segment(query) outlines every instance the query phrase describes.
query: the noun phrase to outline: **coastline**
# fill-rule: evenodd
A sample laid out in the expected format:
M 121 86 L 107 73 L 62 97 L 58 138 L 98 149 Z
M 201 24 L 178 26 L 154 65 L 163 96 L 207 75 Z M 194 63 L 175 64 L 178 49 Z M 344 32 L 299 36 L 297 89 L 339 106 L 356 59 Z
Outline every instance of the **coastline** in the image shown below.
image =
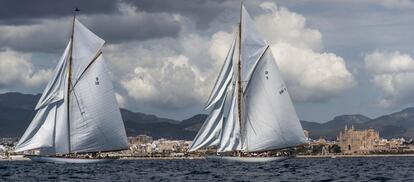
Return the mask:
M 198 160 L 205 159 L 205 157 L 129 157 L 125 158 L 121 158 L 118 160 Z
M 153 158 L 145 157 L 129 157 L 125 158 L 121 158 L 117 160 L 201 160 L 206 158 L 204 157 L 151 157 Z M 30 159 L 28 158 L 22 157 L 18 157 L 20 158 L 16 158 L 2 159 L 0 157 L 0 162 L 7 161 L 30 161 Z
M 414 154 L 372 154 L 370 155 L 297 155 L 296 158 L 361 158 L 361 157 L 365 158 L 386 157 L 414 157 Z M 129 157 L 127 158 L 121 158 L 118 160 L 202 160 L 206 158 L 204 157 L 155 157 L 151 158 L 143 157 Z M 12 158 L 10 159 L 0 159 L 0 162 L 11 161 L 30 161 L 30 159 L 26 158 Z
M 11 159 L 0 159 L 0 162 L 7 161 L 30 161 L 30 159 L 28 158 L 16 158 L 18 159 L 14 158 L 15 159 L 9 158 Z
M 414 157 L 414 154 L 374 154 L 364 155 L 361 154 L 357 155 L 298 155 L 295 157 L 300 158 L 341 158 L 364 157 Z

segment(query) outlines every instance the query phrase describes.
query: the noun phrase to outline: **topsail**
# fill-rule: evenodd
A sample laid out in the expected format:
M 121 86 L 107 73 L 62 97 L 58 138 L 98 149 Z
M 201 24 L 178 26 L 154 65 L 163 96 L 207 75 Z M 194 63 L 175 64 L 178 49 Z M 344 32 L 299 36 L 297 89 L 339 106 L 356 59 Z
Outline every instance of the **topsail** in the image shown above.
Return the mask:
M 18 143 L 15 150 L 16 152 L 37 149 L 48 154 L 64 154 L 82 152 L 92 152 L 109 151 L 126 149 L 128 145 L 126 134 L 124 126 L 114 92 L 110 77 L 101 51 L 105 41 L 100 38 L 88 29 L 81 23 L 74 18 L 73 30 L 73 34 L 55 70 L 52 78 L 46 87 L 36 107 L 36 115 Z
M 246 10 L 242 5 L 240 25 L 238 32 L 238 36 L 233 43 L 229 51 L 225 62 L 209 99 L 207 107 L 214 106 L 212 111 L 197 135 L 190 147 L 190 151 L 209 146 L 218 146 L 217 152 L 221 152 L 241 150 L 248 152 L 266 151 L 299 145 L 306 142 L 306 138 L 303 131 L 286 87 L 276 63 L 271 53 L 269 45 L 260 37 L 253 24 L 253 21 Z M 210 119 L 217 115 L 217 112 L 225 114 L 218 119 Z M 234 49 L 239 46 L 239 50 Z M 223 98 L 228 100 L 224 102 Z

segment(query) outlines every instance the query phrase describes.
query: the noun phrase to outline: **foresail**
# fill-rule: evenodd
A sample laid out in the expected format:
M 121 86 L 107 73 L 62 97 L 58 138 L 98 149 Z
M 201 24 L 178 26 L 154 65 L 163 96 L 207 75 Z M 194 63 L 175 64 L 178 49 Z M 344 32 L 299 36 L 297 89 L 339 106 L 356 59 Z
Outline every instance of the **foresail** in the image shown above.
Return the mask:
M 194 151 L 203 147 L 214 146 L 219 144 L 220 140 L 220 135 L 222 127 L 223 120 L 224 118 L 223 113 L 224 115 L 224 105 L 226 101 L 226 94 L 224 94 L 220 99 L 219 101 L 215 103 L 213 108 L 208 117 L 204 122 L 202 126 L 198 132 L 191 145 L 189 148 L 189 152 Z
M 116 100 L 108 70 L 101 54 L 90 66 L 72 89 L 70 95 L 70 130 L 71 152 L 90 152 L 109 151 L 126 149 L 128 147 L 128 143 L 123 122 L 121 116 L 119 108 Z
M 265 52 L 257 64 L 248 83 L 245 94 L 245 110 L 244 135 L 244 150 L 249 152 L 258 151 L 262 151 L 289 147 L 304 143 L 306 139 L 285 84 L 280 74 L 276 63 L 269 48 Z
M 56 102 L 56 106 L 54 122 L 54 131 L 52 136 L 48 136 L 51 137 L 54 141 L 53 146 L 49 147 L 44 146 L 40 148 L 39 149 L 39 154 L 42 155 L 68 154 L 69 152 L 70 154 L 68 144 L 69 146 L 68 136 L 67 107 L 66 102 L 62 101 L 60 101 Z
M 68 118 L 67 95 L 66 97 L 67 92 L 65 92 L 65 97 L 64 101 L 61 101 L 57 103 L 55 127 L 55 132 L 54 141 L 55 139 L 54 145 L 54 149 L 55 153 L 60 154 L 65 154 L 70 153 L 69 148 L 69 139 L 68 122 Z
M 56 111 L 56 103 L 40 108 L 29 126 L 19 141 L 15 148 L 15 152 L 20 152 L 28 150 L 38 149 L 44 147 L 53 147 L 54 142 L 53 139 Z
M 261 38 L 259 33 L 256 29 L 253 21 L 244 6 L 242 6 L 241 19 L 241 56 L 241 79 L 242 83 L 247 83 L 252 73 L 254 67 L 259 59 L 265 50 L 267 46 L 266 42 Z M 245 85 L 242 85 L 244 91 L 245 89 Z
M 64 102 L 65 95 L 67 88 L 67 64 L 70 42 L 69 42 L 54 71 L 52 79 L 50 80 L 37 104 L 35 109 L 37 113 L 16 146 L 16 152 L 21 152 L 21 151 L 45 148 L 54 148 L 55 141 L 55 132 L 56 122 L 60 122 L 67 123 Z M 68 135 L 63 136 L 66 140 L 66 144 L 63 140 L 59 144 L 64 144 L 68 145 L 67 142 Z M 67 127 L 64 125 L 59 125 L 58 128 L 64 128 L 61 130 L 67 131 Z M 61 153 L 68 153 L 68 150 L 57 150 Z
M 206 109 L 207 109 L 214 105 L 225 93 L 233 74 L 233 63 L 234 51 L 236 43 L 236 38 L 235 38 L 227 54 L 226 58 L 219 75 L 206 105 Z
M 80 78 L 83 73 L 93 60 L 98 57 L 103 46 L 105 41 L 96 35 L 92 32 L 76 19 L 75 19 L 73 36 L 72 59 L 72 84 L 76 84 L 76 83 Z
M 240 130 L 240 126 L 238 118 L 237 97 L 237 91 L 236 87 L 237 82 L 235 79 L 231 82 L 233 83 L 232 91 L 233 92 L 229 93 L 231 100 L 230 108 L 228 112 L 227 117 L 223 123 L 222 132 L 221 131 L 220 141 L 219 148 L 218 146 L 217 152 L 225 152 L 230 151 L 241 150 L 242 148 L 241 144 Z
M 54 71 L 52 79 L 49 82 L 43 92 L 41 97 L 38 102 L 35 109 L 39 109 L 39 108 L 58 101 L 63 100 L 64 96 L 64 92 L 66 77 L 66 70 L 67 60 L 69 55 L 69 51 L 71 42 L 69 42 L 64 52 L 59 61 L 57 66 Z

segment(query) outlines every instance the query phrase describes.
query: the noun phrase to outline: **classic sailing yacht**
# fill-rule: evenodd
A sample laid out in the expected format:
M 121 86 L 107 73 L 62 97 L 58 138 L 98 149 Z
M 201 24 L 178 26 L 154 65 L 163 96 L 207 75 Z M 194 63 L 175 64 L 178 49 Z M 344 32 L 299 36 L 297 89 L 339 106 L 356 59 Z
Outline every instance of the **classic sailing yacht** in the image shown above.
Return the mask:
M 206 110 L 211 108 L 211 112 L 194 139 L 189 151 L 194 151 L 204 147 L 213 146 L 217 146 L 217 153 L 236 151 L 247 153 L 262 152 L 291 147 L 306 143 L 306 138 L 291 100 L 285 84 L 281 76 L 268 44 L 260 37 L 254 26 L 251 18 L 242 3 L 239 28 L 237 32 L 220 73 L 213 89 L 207 103 Z M 211 156 L 206 159 L 249 162 L 262 162 L 282 160 L 287 157 L 242 157 L 220 156 Z
M 52 78 L 46 87 L 35 109 L 37 113 L 16 146 L 15 152 L 20 152 L 30 150 L 39 150 L 40 156 L 28 156 L 31 160 L 42 162 L 71 163 L 88 163 L 105 162 L 112 159 L 90 159 L 69 157 L 75 154 L 105 152 L 121 150 L 129 148 L 124 126 L 116 99 L 114 93 L 113 88 L 106 64 L 102 56 L 102 48 L 105 41 L 96 35 L 79 22 L 74 15 L 70 40 L 55 70 Z

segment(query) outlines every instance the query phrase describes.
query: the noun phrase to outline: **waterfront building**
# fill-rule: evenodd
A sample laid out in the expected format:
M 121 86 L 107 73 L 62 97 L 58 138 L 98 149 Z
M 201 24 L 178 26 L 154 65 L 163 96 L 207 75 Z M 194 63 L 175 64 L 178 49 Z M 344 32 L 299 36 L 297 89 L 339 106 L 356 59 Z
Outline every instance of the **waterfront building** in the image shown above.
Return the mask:
M 370 152 L 375 150 L 376 146 L 380 144 L 381 140 L 379 134 L 379 132 L 373 129 L 369 129 L 360 131 L 355 130 L 353 125 L 350 129 L 346 125 L 345 128 L 343 132 L 341 130 L 339 137 L 338 136 L 339 145 L 343 154 L 352 154 L 356 153 L 361 154 L 365 154 L 370 153 Z
M 7 157 L 6 156 L 6 154 L 7 150 L 5 146 L 1 145 L 0 146 L 0 159 Z
M 17 143 L 19 138 L 13 137 L 10 137 L 6 138 L 0 138 L 0 144 L 6 146 L 13 146 Z
M 129 137 L 130 146 L 126 154 L 130 156 L 141 157 L 160 157 L 175 156 L 175 157 L 184 155 L 192 141 L 176 140 L 170 140 L 162 138 L 160 139 L 154 140 L 150 137 L 146 135 L 140 135 L 135 137 Z
M 138 135 L 134 137 L 128 137 L 129 146 L 130 145 L 137 145 L 142 144 L 151 143 L 153 142 L 153 138 L 150 136 L 144 134 L 142 135 Z
M 172 140 L 160 139 L 155 142 L 154 142 L 156 146 L 156 150 L 160 152 L 184 152 L 188 150 L 189 144 L 187 141 L 181 140 Z

